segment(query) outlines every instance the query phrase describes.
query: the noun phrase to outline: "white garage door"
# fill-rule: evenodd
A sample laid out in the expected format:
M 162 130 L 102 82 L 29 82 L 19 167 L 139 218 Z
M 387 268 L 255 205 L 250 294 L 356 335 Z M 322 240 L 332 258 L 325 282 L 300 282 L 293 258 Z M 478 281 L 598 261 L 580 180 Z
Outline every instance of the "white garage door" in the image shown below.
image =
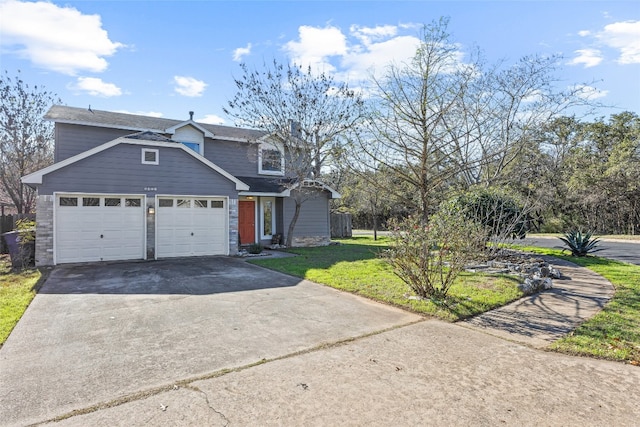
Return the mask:
M 56 195 L 55 241 L 56 263 L 84 262 L 117 260 L 144 259 L 145 202 L 144 196 L 134 195 L 75 195 Z
M 188 256 L 221 255 L 228 255 L 227 208 L 226 198 L 214 197 L 164 197 L 157 197 L 156 210 L 156 254 L 157 258 Z

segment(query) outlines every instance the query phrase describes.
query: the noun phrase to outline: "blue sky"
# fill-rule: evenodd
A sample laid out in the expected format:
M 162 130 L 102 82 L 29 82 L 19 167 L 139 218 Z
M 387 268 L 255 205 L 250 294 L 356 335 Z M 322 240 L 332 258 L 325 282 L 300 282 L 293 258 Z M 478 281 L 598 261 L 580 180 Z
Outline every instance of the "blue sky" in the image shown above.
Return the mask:
M 18 69 L 27 83 L 42 85 L 58 94 L 66 105 L 159 116 L 187 120 L 189 110 L 195 111 L 195 120 L 232 125 L 221 109 L 234 94 L 233 76 L 240 76 L 240 60 L 256 67 L 273 58 L 317 66 L 356 87 L 360 77 L 382 72 L 389 61 L 402 62 L 414 53 L 420 26 L 448 15 L 450 33 L 462 53 L 478 45 L 483 50 L 489 62 L 505 60 L 507 65 L 523 56 L 559 54 L 565 56 L 557 73 L 559 88 L 588 83 L 590 96 L 605 104 L 616 107 L 599 110 L 599 117 L 627 110 L 640 114 L 640 1 L 381 1 L 284 1 L 69 1 L 31 2 L 15 0 L 0 0 L 0 68 L 15 76 Z

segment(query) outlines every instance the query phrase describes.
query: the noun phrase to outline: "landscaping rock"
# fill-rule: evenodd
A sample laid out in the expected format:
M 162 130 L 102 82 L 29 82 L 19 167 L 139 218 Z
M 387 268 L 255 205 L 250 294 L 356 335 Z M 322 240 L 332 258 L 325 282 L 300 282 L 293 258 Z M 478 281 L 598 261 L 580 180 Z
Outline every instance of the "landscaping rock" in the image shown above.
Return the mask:
M 560 279 L 562 276 L 560 272 L 541 258 L 538 258 L 525 253 L 506 249 L 502 249 L 495 254 L 494 258 L 484 263 L 476 263 L 468 265 L 465 270 L 472 273 L 481 272 L 492 274 L 509 274 L 516 275 L 522 278 L 522 283 L 518 286 L 526 295 L 530 295 L 545 290 L 552 288 L 552 279 Z

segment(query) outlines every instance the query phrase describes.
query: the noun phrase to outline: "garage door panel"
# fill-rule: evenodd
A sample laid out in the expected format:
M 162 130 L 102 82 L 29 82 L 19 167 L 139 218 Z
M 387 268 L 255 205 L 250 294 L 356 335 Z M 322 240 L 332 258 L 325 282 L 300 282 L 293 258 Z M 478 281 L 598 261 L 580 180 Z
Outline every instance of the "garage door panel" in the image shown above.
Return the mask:
M 196 256 L 226 254 L 228 250 L 227 217 L 226 199 L 199 197 L 192 198 L 177 196 L 175 197 L 159 197 L 157 205 L 157 236 L 156 245 L 158 257 Z M 213 201 L 225 208 L 211 208 Z
M 56 256 L 56 263 L 101 261 L 114 260 L 139 259 L 144 258 L 144 232 L 145 226 L 144 205 L 129 207 L 122 206 L 125 196 L 97 195 L 61 195 L 56 198 L 56 228 L 55 232 Z M 77 199 L 79 206 L 61 206 L 60 198 Z M 82 206 L 89 203 L 98 204 L 94 206 Z M 120 203 L 121 207 L 108 204 Z M 139 196 L 132 196 L 139 200 L 143 199 Z

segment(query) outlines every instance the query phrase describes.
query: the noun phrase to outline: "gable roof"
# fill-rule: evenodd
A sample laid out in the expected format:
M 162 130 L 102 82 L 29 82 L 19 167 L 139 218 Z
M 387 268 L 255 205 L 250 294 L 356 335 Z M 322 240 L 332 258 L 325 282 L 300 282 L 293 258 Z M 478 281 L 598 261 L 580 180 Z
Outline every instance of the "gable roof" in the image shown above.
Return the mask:
M 120 113 L 98 110 L 91 110 L 54 104 L 43 118 L 54 122 L 111 128 L 121 129 L 133 131 L 149 131 L 157 133 L 168 133 L 172 134 L 175 129 L 184 125 L 191 124 L 206 133 L 210 133 L 212 139 L 221 139 L 242 142 L 255 142 L 265 135 L 264 131 L 227 126 L 198 123 L 191 120 L 176 120 L 124 113 Z
M 187 147 L 183 144 L 173 141 L 161 135 L 150 132 L 142 132 L 122 137 L 121 137 L 46 167 L 21 178 L 22 182 L 29 185 L 35 185 L 42 184 L 43 177 L 48 174 L 120 144 L 128 144 L 170 148 L 182 150 L 186 153 L 234 183 L 237 191 L 246 191 L 250 189 L 248 185 L 197 153 Z

